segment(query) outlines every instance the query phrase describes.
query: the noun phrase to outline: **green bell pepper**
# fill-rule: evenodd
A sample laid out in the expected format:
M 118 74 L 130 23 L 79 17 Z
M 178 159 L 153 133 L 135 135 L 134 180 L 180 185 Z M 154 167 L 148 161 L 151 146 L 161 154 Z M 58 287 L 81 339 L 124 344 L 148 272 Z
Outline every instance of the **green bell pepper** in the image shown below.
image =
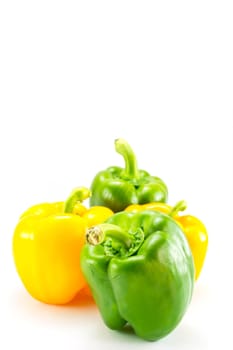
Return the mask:
M 90 206 L 99 205 L 107 206 L 115 212 L 123 211 L 129 204 L 142 204 L 150 202 L 166 202 L 168 194 L 167 186 L 165 184 L 159 177 L 152 176 L 146 171 L 138 169 L 136 157 L 129 144 L 123 139 L 117 139 L 115 142 L 115 150 L 124 157 L 125 163 L 125 169 L 117 166 L 112 166 L 98 173 L 94 178 L 90 187 L 92 194 L 90 201 Z
M 128 323 L 139 337 L 152 341 L 162 338 L 173 330 L 181 320 L 191 300 L 194 283 L 194 265 L 192 255 L 188 243 L 180 226 L 168 215 L 154 211 L 147 210 L 138 213 L 126 212 L 116 213 L 102 224 L 89 228 L 86 235 L 87 241 L 81 252 L 81 267 L 84 275 L 90 287 L 105 324 L 111 329 L 120 330 Z

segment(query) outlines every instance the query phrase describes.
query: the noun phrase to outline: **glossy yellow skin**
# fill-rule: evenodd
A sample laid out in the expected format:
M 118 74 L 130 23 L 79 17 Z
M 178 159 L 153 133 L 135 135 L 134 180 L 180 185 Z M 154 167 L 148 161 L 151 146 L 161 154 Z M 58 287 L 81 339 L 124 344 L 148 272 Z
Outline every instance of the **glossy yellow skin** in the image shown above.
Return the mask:
M 102 222 L 114 213 L 110 209 L 103 207 L 93 207 L 89 209 L 85 208 L 81 203 L 75 206 L 73 213 L 63 213 L 64 202 L 58 202 L 56 203 L 45 203 L 33 206 L 21 215 L 19 222 L 15 229 L 13 237 L 13 255 L 16 268 L 19 275 L 25 287 L 32 297 L 45 303 L 52 304 L 65 304 L 73 300 L 77 293 L 87 285 L 80 268 L 80 251 L 85 242 L 85 232 L 88 227 Z
M 195 268 L 195 280 L 197 280 L 199 276 L 203 266 L 205 259 L 207 251 L 208 245 L 208 234 L 206 228 L 202 222 L 197 218 L 193 216 L 189 215 L 181 215 L 175 214 L 173 217 L 180 226 L 181 226 L 189 244 L 193 256 Z M 146 210 L 154 210 L 168 214 L 171 212 L 172 208 L 170 205 L 163 203 L 159 203 L 153 202 L 155 203 L 149 203 L 141 205 L 131 205 L 124 210 L 128 211 L 135 212 Z

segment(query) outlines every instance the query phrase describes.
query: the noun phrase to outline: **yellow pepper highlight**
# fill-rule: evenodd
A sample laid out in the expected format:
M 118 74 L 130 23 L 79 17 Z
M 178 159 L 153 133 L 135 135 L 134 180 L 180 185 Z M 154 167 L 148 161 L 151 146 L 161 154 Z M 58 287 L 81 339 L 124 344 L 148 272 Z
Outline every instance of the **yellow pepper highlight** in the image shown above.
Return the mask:
M 74 190 L 66 202 L 45 203 L 34 205 L 22 214 L 13 234 L 13 255 L 16 269 L 23 284 L 32 297 L 45 303 L 52 304 L 65 304 L 73 300 L 79 291 L 86 287 L 87 285 L 80 268 L 80 251 L 85 242 L 85 232 L 88 227 L 101 223 L 114 213 L 108 208 L 100 206 L 92 207 L 88 209 L 81 202 L 90 196 L 90 191 L 85 188 L 79 188 Z
M 153 210 L 165 213 L 173 217 L 176 222 L 181 226 L 189 244 L 193 256 L 195 268 L 195 280 L 197 280 L 199 276 L 203 266 L 205 259 L 207 251 L 208 245 L 208 234 L 206 228 L 202 222 L 197 218 L 191 215 L 178 215 L 178 212 L 186 209 L 186 203 L 183 201 L 179 202 L 173 207 L 165 203 L 153 202 L 140 205 L 137 204 L 128 206 L 125 210 L 132 212 L 137 212 L 145 210 Z

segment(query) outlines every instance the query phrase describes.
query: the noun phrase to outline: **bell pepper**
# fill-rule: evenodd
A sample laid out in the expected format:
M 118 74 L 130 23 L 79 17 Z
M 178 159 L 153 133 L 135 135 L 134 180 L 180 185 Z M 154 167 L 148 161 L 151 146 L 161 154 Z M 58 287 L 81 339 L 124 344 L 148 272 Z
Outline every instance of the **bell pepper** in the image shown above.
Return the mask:
M 134 212 L 134 213 L 145 210 L 156 210 L 168 214 L 175 219 L 177 223 L 181 225 L 189 244 L 193 255 L 195 268 L 195 280 L 197 280 L 203 267 L 208 247 L 208 235 L 207 230 L 205 226 L 199 219 L 194 216 L 190 215 L 179 215 L 179 211 L 184 211 L 187 207 L 186 201 L 180 201 L 173 207 L 167 204 L 163 203 L 149 203 L 141 205 L 131 205 L 124 209 L 128 212 Z
M 138 336 L 146 340 L 153 341 L 163 337 L 171 332 L 182 319 L 191 300 L 194 283 L 194 267 L 192 255 L 187 241 L 181 228 L 170 216 L 156 211 L 150 210 L 136 213 L 122 211 L 113 215 L 102 224 L 97 225 L 88 229 L 86 234 L 87 242 L 81 250 L 81 267 L 84 275 L 92 291 L 93 296 L 107 327 L 116 330 L 122 330 L 126 324 L 130 325 Z
M 81 203 L 91 195 L 89 190 L 85 188 L 78 188 L 72 192 L 68 199 L 64 202 L 46 203 L 35 205 L 22 214 L 13 234 L 13 255 L 16 269 L 23 284 L 28 292 L 36 299 L 49 304 L 65 304 L 71 301 L 87 284 L 80 268 L 80 251 L 85 242 L 85 231 L 87 227 L 102 222 L 113 213 L 109 208 L 101 207 L 93 207 L 88 209 Z
M 92 195 L 90 199 L 90 205 L 101 205 L 111 208 L 115 213 L 124 210 L 128 205 L 133 204 L 152 202 L 166 202 L 168 194 L 167 186 L 165 184 L 160 178 L 150 175 L 147 171 L 138 169 L 136 157 L 130 145 L 123 139 L 120 138 L 115 141 L 115 148 L 118 153 L 123 156 L 125 163 L 125 168 L 114 166 L 109 167 L 105 170 L 98 172 L 94 178 L 90 187 L 92 192 Z

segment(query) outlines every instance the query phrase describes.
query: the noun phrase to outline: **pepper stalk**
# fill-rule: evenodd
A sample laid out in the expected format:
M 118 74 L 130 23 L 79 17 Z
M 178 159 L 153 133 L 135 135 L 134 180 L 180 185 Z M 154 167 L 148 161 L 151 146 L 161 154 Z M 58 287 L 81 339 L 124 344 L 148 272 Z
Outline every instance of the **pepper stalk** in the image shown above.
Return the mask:
M 91 193 L 91 192 L 88 188 L 84 187 L 77 187 L 72 191 L 70 195 L 66 200 L 64 204 L 64 213 L 73 213 L 74 209 L 77 204 L 80 204 L 82 207 L 82 202 L 90 197 Z
M 187 205 L 186 201 L 182 200 L 178 202 L 172 207 L 172 208 L 168 214 L 169 216 L 174 217 L 181 211 L 182 211 L 186 210 L 187 206 Z
M 128 178 L 132 178 L 136 179 L 139 177 L 139 173 L 138 169 L 136 156 L 131 147 L 127 142 L 127 141 L 121 138 L 119 138 L 115 140 L 115 148 L 117 152 L 123 156 L 125 163 L 125 170 L 124 172 L 126 177 Z
M 89 228 L 86 231 L 86 239 L 87 243 L 94 246 L 103 244 L 104 249 L 106 255 L 117 256 L 115 255 L 122 256 L 129 256 L 134 254 L 139 248 L 144 240 L 144 234 L 141 228 L 138 228 L 136 232 L 131 233 L 125 232 L 120 226 L 112 224 L 107 223 L 103 223 Z

